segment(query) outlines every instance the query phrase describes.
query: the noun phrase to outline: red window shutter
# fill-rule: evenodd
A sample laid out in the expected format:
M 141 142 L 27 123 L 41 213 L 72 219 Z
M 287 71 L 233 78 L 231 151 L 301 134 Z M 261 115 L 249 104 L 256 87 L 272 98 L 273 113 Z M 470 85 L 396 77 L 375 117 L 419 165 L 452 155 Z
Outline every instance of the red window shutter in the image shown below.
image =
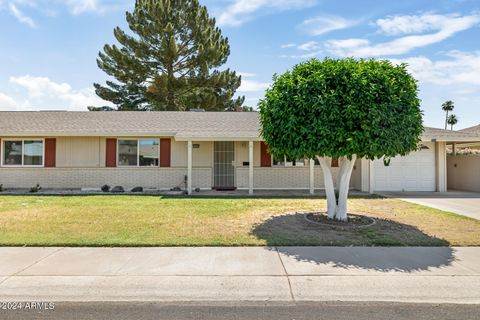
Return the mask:
M 46 138 L 44 147 L 45 149 L 45 153 L 44 166 L 47 167 L 56 167 L 56 139 L 54 138 Z
M 170 167 L 171 165 L 171 140 L 170 138 L 166 138 L 164 139 L 160 139 L 160 167 Z
M 266 143 L 262 141 L 261 144 L 261 167 L 271 167 L 271 156 L 268 150 L 268 147 Z
M 117 139 L 111 138 L 107 138 L 106 141 L 106 167 L 116 167 L 117 165 L 116 156 L 117 158 Z

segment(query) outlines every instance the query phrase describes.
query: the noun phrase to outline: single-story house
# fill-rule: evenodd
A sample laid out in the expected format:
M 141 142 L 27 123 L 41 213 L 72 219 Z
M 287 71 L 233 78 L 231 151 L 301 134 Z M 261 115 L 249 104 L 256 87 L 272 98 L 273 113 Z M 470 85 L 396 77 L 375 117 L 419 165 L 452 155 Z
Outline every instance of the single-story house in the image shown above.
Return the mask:
M 137 186 L 167 190 L 176 187 L 184 188 L 190 193 L 197 188 L 204 189 L 243 189 L 251 192 L 262 189 L 305 189 L 313 193 L 315 189 L 323 189 L 322 171 L 316 160 L 302 159 L 273 158 L 268 152 L 268 146 L 261 140 L 259 114 L 255 112 L 91 112 L 41 111 L 37 112 L 0 112 L 0 184 L 7 188 L 29 188 L 39 183 L 43 188 L 64 189 L 98 188 L 105 184 L 113 186 L 119 185 L 129 189 Z M 447 169 L 446 144 L 480 141 L 480 134 L 426 128 L 419 149 L 407 156 L 393 158 L 389 166 L 385 166 L 383 160 L 370 161 L 365 159 L 357 160 L 351 179 L 351 188 L 367 192 L 386 191 L 438 191 L 443 192 L 447 190 Z M 339 169 L 333 168 L 335 175 Z

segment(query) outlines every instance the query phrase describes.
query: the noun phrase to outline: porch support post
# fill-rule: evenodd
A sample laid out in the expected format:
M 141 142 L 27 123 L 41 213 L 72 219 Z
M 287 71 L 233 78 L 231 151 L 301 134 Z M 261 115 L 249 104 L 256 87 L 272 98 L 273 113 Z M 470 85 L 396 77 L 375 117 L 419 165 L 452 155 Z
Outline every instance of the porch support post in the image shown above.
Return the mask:
M 364 192 L 370 192 L 370 162 L 367 158 L 362 158 L 361 161 L 361 191 Z
M 446 152 L 446 142 L 435 142 L 436 161 L 436 172 L 437 192 L 447 192 L 447 175 Z
M 457 151 L 456 144 L 454 141 L 452 145 L 453 156 L 456 156 L 457 155 Z
M 192 193 L 192 160 L 193 146 L 192 141 L 188 141 L 188 151 L 187 178 L 187 191 L 188 195 L 191 195 Z
M 254 176 L 253 178 L 254 172 L 254 162 L 254 158 L 253 153 L 254 149 L 254 145 L 253 141 L 249 141 L 249 194 L 252 195 L 253 193 L 253 186 L 254 186 L 253 182 Z
M 373 160 L 368 160 L 369 162 L 369 193 L 372 194 L 374 193 L 375 188 L 374 181 L 375 183 L 374 176 L 374 164 Z
M 314 193 L 314 166 L 315 162 L 314 159 L 310 159 L 309 162 L 309 184 L 310 194 L 313 195 Z

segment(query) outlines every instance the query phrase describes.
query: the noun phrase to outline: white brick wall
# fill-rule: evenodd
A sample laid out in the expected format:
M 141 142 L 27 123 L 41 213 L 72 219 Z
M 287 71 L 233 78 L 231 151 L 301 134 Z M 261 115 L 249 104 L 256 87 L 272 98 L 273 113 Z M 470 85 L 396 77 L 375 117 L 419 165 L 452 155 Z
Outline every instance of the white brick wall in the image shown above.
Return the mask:
M 0 183 L 6 188 L 29 188 L 39 183 L 43 188 L 58 189 L 98 188 L 105 184 L 112 186 L 120 185 L 126 188 L 141 186 L 149 188 L 169 189 L 176 186 L 184 187 L 184 177 L 187 173 L 187 168 L 9 168 L 1 167 L 0 172 Z M 261 189 L 309 189 L 309 167 L 274 167 L 268 168 L 254 167 L 254 188 Z M 211 189 L 212 185 L 212 168 L 193 168 L 193 188 Z M 237 167 L 236 172 L 236 186 L 240 189 L 248 189 L 248 167 Z M 322 171 L 317 165 L 314 170 L 315 178 L 315 188 L 320 189 L 324 188 Z M 356 188 L 356 176 L 352 174 L 351 188 Z M 332 168 L 335 180 L 339 168 Z
M 0 184 L 3 184 L 5 188 L 30 188 L 38 183 L 44 188 L 62 189 L 75 188 L 98 188 L 105 184 L 112 186 L 120 185 L 126 188 L 131 188 L 137 186 L 142 186 L 148 188 L 154 187 L 161 189 L 169 189 L 176 186 L 183 187 L 184 176 L 188 173 L 186 168 L 0 168 Z M 212 182 L 212 172 L 211 168 L 193 168 L 193 187 L 206 188 L 211 188 Z
M 254 188 L 261 189 L 309 189 L 309 167 L 272 167 L 268 168 L 262 167 L 254 168 Z M 248 168 L 242 168 L 237 168 L 237 187 L 241 189 L 248 188 Z M 323 190 L 324 186 L 322 170 L 317 166 L 314 170 L 314 178 L 315 188 Z M 332 168 L 335 182 L 338 172 L 338 168 Z

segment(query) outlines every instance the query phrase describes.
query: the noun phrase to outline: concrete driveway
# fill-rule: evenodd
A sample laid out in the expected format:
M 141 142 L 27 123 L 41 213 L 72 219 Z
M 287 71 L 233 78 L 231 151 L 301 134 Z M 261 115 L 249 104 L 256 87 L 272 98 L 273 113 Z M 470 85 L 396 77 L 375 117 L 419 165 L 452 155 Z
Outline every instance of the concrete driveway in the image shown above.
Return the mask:
M 382 192 L 381 195 L 388 197 L 398 198 L 405 201 L 426 206 L 474 218 L 480 220 L 480 193 L 468 192 L 452 191 L 444 193 L 434 192 Z

